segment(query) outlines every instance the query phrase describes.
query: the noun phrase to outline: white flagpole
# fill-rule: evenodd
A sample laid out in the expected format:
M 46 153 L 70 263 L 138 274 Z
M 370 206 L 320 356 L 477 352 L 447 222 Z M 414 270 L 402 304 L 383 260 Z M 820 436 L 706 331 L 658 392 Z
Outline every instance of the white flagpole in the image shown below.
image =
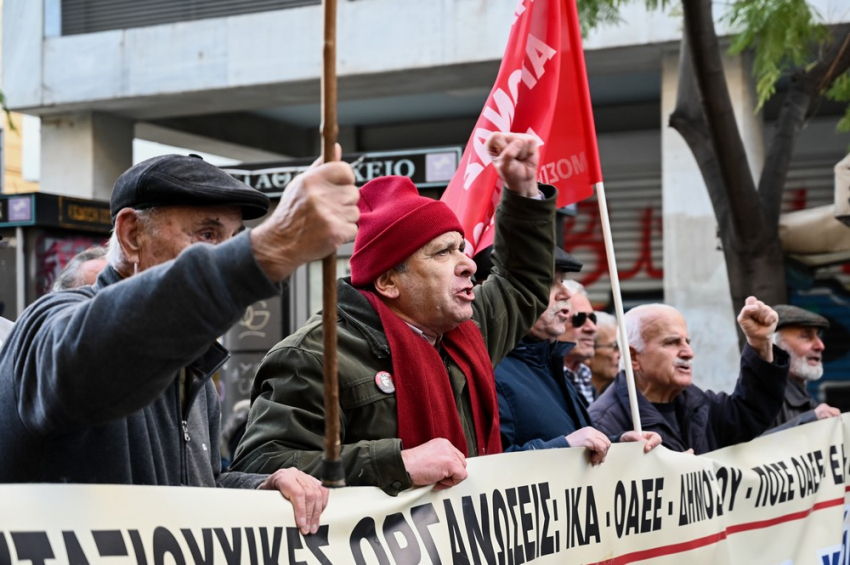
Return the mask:
M 609 275 L 611 283 L 621 347 L 621 352 L 623 357 L 632 417 L 633 429 L 639 433 L 642 432 L 641 422 L 639 412 L 628 340 L 624 320 L 624 312 L 615 257 L 612 240 L 610 223 L 608 215 L 607 204 L 603 183 L 599 182 L 595 184 L 602 224 L 603 236 L 609 268 Z

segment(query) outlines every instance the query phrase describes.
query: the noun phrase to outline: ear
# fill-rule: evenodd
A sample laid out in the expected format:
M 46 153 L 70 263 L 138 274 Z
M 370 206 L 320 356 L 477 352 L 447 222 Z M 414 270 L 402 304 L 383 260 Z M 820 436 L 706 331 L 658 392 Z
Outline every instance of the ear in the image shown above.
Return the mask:
M 399 273 L 394 270 L 390 270 L 379 276 L 374 282 L 375 290 L 383 297 L 389 299 L 395 299 L 400 296 L 399 277 Z
M 633 372 L 637 373 L 640 369 L 640 363 L 637 357 L 638 353 L 633 346 L 629 346 L 630 355 L 632 366 Z
M 136 211 L 131 208 L 124 208 L 117 214 L 115 222 L 115 232 L 124 257 L 130 264 L 137 264 L 140 260 L 140 249 L 141 245 L 140 238 L 141 234 L 140 223 Z

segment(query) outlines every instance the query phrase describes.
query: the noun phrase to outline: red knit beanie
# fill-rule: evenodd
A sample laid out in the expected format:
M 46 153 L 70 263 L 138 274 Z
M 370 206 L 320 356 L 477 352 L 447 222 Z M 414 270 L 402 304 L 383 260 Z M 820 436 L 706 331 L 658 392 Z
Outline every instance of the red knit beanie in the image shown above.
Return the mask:
M 350 261 L 352 286 L 363 287 L 373 282 L 381 275 L 403 262 L 424 245 L 436 237 L 455 230 L 463 235 L 463 229 L 455 215 L 445 203 L 419 195 L 416 185 L 406 176 L 386 176 L 369 181 L 360 190 L 360 199 L 358 204 L 360 211 L 359 227 L 354 244 L 354 251 Z

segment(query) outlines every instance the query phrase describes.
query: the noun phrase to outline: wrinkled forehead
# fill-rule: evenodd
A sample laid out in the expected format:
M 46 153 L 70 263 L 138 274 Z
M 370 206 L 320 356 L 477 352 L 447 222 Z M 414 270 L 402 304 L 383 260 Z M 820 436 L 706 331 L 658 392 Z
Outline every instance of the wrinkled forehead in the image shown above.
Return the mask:
M 166 206 L 158 207 L 157 211 L 172 220 L 184 223 L 216 223 L 228 226 L 236 226 L 241 225 L 243 217 L 241 208 L 237 206 L 194 206 L 179 205 L 175 206 Z
M 645 341 L 651 341 L 671 336 L 676 336 L 689 337 L 687 325 L 682 315 L 676 310 L 664 308 L 652 311 L 645 315 L 642 327 L 642 333 Z
M 413 254 L 428 254 L 445 248 L 451 246 L 460 247 L 463 243 L 463 236 L 458 232 L 454 231 L 450 231 L 435 237 L 424 245 Z
M 588 313 L 593 311 L 591 304 L 587 297 L 579 293 L 575 293 L 570 299 L 570 304 L 572 308 L 575 313 L 579 312 L 583 312 Z

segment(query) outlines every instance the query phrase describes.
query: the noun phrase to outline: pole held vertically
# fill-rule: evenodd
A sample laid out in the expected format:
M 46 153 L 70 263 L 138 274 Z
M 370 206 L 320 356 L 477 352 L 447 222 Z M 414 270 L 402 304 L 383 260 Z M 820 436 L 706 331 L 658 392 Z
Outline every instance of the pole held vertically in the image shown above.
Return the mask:
M 595 183 L 604 241 L 609 268 L 609 274 L 618 326 L 618 330 L 623 358 L 630 404 L 633 427 L 636 432 L 642 433 L 642 428 L 638 405 L 632 364 L 624 318 L 624 311 L 614 251 L 606 199 L 603 182 Z
M 325 422 L 325 445 L 322 469 L 322 483 L 329 488 L 345 486 L 344 473 L 340 456 L 341 449 L 337 353 L 337 300 L 336 273 L 337 259 L 336 252 L 323 259 L 322 268 L 323 278 L 324 392 Z M 323 64 L 321 83 L 321 103 L 322 121 L 321 126 L 323 163 L 336 160 L 336 145 L 338 133 L 337 108 L 336 39 L 336 0 L 323 0 L 324 17 Z

